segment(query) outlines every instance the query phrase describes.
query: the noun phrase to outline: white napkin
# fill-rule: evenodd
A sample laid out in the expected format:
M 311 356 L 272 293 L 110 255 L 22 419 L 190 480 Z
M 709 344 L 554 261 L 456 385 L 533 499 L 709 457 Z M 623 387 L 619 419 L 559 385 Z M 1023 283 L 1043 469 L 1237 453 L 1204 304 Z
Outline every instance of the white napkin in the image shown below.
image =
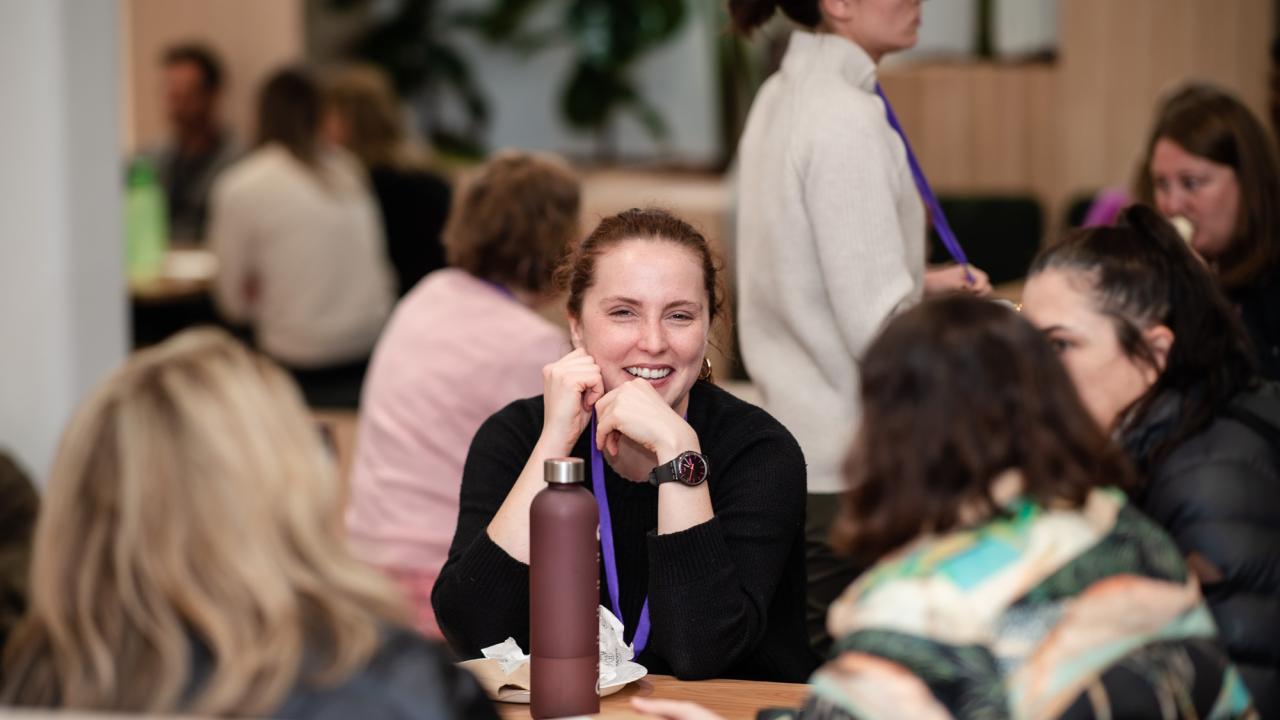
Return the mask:
M 643 675 L 643 668 L 630 660 L 634 657 L 634 647 L 624 642 L 624 625 L 606 608 L 599 605 L 599 675 L 598 688 L 611 685 L 618 681 L 628 682 Z M 498 662 L 504 674 L 509 676 L 521 669 L 531 656 L 524 653 L 513 638 L 509 637 L 501 643 L 481 649 L 484 657 Z

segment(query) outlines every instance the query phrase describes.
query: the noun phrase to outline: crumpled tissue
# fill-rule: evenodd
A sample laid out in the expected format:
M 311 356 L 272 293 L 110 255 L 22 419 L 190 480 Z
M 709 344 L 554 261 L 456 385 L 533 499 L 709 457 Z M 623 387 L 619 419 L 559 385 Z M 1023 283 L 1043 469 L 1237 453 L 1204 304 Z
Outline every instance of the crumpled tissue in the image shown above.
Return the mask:
M 523 652 L 514 639 L 509 637 L 501 643 L 481 649 L 483 658 L 469 660 L 458 664 L 473 673 L 491 699 L 504 702 L 529 703 L 530 671 L 529 656 Z M 644 667 L 632 661 L 634 654 L 634 648 L 624 642 L 624 626 L 607 608 L 599 606 L 600 659 L 598 689 L 602 696 L 615 692 L 627 684 L 644 676 L 648 672 Z

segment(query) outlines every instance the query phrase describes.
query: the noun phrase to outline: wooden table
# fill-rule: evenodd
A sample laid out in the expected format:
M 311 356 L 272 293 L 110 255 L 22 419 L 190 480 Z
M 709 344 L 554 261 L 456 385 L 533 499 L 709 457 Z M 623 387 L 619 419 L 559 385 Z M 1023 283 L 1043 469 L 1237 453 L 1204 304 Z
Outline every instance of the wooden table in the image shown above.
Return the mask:
M 630 706 L 630 698 L 638 696 L 693 701 L 729 720 L 753 720 L 759 710 L 769 708 L 799 708 L 810 692 L 807 684 L 799 684 L 733 680 L 684 681 L 666 675 L 648 675 L 612 695 L 601 699 L 601 712 L 593 717 L 613 719 L 636 719 L 646 717 L 635 712 Z M 496 703 L 499 714 L 503 720 L 528 720 L 530 716 L 528 704 Z

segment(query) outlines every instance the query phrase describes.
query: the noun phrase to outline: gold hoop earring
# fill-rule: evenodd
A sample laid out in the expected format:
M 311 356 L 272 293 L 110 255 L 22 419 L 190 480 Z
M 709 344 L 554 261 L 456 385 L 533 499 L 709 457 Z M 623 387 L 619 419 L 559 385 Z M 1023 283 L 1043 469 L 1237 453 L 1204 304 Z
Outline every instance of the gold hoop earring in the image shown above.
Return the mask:
M 701 369 L 698 376 L 698 380 L 703 380 L 709 382 L 714 382 L 713 368 L 709 357 L 704 356 L 704 358 Z

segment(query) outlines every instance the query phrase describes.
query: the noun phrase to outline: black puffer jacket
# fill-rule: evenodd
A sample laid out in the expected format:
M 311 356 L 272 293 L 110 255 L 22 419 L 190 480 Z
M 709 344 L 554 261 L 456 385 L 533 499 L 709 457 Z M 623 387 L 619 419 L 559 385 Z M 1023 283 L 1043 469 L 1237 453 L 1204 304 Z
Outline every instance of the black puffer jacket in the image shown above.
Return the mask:
M 1177 397 L 1164 397 L 1155 404 L 1145 420 L 1124 434 L 1125 447 L 1150 479 L 1140 502 L 1148 514 L 1169 531 L 1199 576 L 1222 637 L 1263 718 L 1280 717 L 1280 446 L 1280 386 L 1271 384 L 1243 394 L 1232 403 L 1230 412 L 1214 420 L 1207 428 L 1183 442 L 1154 467 L 1143 467 L 1145 454 L 1173 431 L 1178 406 Z M 1262 428 L 1250 427 L 1249 416 Z

